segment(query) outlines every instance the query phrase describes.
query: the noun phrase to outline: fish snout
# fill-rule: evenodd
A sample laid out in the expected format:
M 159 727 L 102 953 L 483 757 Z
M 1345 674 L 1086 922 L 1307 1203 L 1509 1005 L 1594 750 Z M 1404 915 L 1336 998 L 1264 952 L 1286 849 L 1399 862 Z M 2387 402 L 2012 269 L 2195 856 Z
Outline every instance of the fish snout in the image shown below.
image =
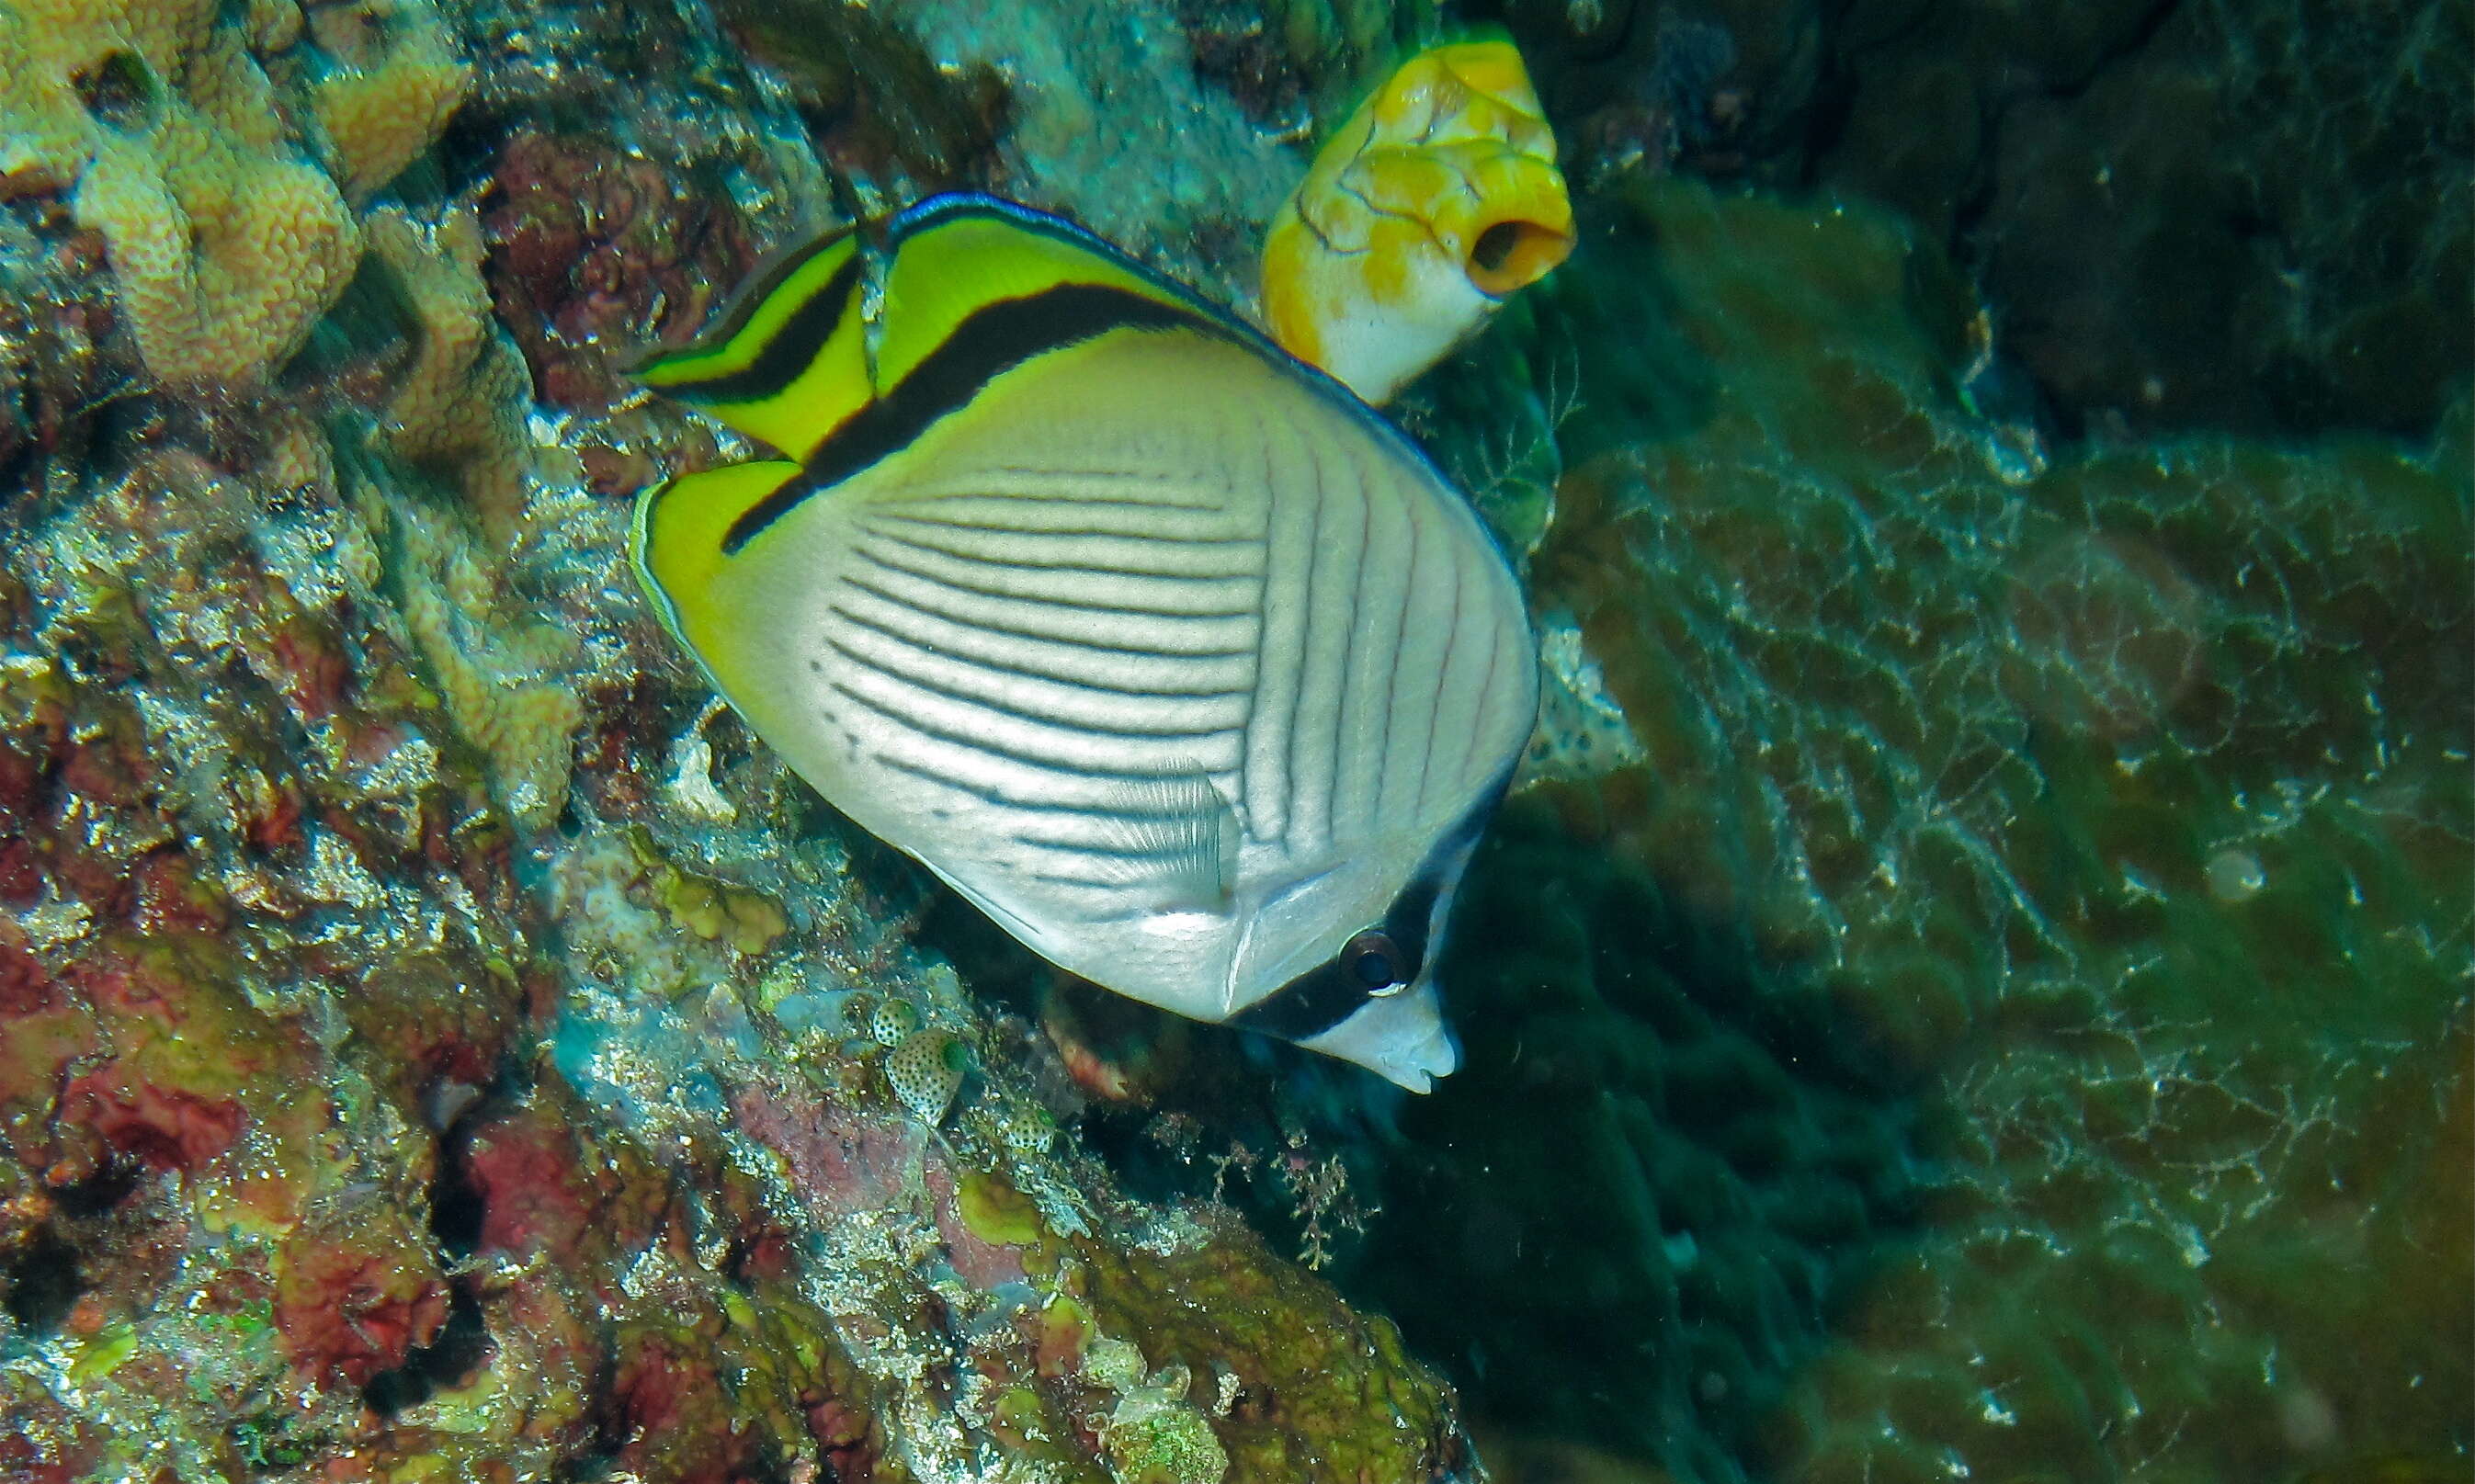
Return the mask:
M 1436 987 L 1431 976 L 1397 993 L 1372 998 L 1334 1028 L 1300 1043 L 1311 1049 L 1360 1064 L 1411 1092 L 1431 1092 L 1435 1080 L 1452 1074 L 1461 1064 L 1458 1041 L 1444 1019 Z

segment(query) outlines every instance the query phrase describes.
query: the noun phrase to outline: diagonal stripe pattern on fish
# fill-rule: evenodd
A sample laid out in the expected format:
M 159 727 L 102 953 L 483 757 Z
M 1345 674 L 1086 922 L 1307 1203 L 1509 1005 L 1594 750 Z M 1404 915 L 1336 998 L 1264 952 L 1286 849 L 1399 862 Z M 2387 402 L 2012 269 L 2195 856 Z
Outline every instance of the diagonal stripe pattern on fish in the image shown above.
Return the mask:
M 1357 1062 L 1421 1092 L 1458 1061 L 1435 996 L 1434 968 L 1453 891 L 1535 719 L 1535 650 L 1519 585 L 1468 503 L 1399 432 L 1347 391 L 1235 320 L 1065 222 L 984 196 L 946 196 L 915 207 L 877 231 L 830 236 L 759 276 L 704 341 L 644 366 L 642 379 L 790 455 L 681 477 L 640 497 L 632 540 L 636 572 L 664 621 L 754 730 L 845 815 L 919 860 L 1039 954 L 1111 989 L 1195 1018 L 1250 1026 Z

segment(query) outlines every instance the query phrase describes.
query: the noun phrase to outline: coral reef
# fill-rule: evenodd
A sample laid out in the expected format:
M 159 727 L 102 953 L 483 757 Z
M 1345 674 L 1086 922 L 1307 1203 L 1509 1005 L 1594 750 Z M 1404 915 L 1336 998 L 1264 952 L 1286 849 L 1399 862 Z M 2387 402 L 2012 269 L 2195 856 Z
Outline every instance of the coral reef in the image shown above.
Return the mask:
M 490 298 L 480 273 L 484 248 L 478 213 L 468 205 L 458 205 L 432 221 L 391 207 L 372 212 L 365 222 L 370 255 L 386 267 L 413 314 L 415 345 L 381 415 L 393 453 L 453 485 L 498 541 L 514 539 L 522 515 L 532 452 L 524 426 L 529 402 L 526 364 L 492 318 Z
M 736 40 L 781 77 L 822 157 L 839 177 L 900 199 L 987 181 L 1013 101 L 1004 75 L 985 61 L 958 67 L 934 58 L 912 34 L 872 11 L 808 0 L 787 5 L 769 0 L 720 0 L 716 13 Z
M 1176 261 L 1182 278 L 1223 303 L 1244 304 L 1252 292 L 1252 246 L 1301 164 L 1267 148 L 1233 98 L 1199 83 L 1191 51 L 1169 7 L 1155 0 L 1133 6 L 1036 5 L 1004 10 L 951 0 L 894 0 L 876 8 L 944 62 L 982 64 L 1005 79 L 1013 101 L 993 185 L 1035 206 L 1063 211 L 1139 257 Z M 1127 170 L 1122 160 L 1158 161 L 1152 168 Z
M 1259 6 L 1239 0 L 1173 0 L 1173 9 L 1192 49 L 1195 72 L 1222 87 L 1264 130 L 1284 137 L 1304 137 L 1317 116 L 1328 123 L 1340 118 L 1399 57 L 1435 39 L 1444 20 L 1440 9 L 1430 0 L 1273 0 Z
M 746 217 L 651 159 L 626 158 L 602 140 L 523 133 L 506 141 L 493 175 L 494 194 L 488 214 L 490 284 L 499 314 L 515 329 L 543 401 L 559 408 L 589 413 L 606 411 L 623 394 L 618 371 L 656 334 L 672 340 L 694 332 L 756 258 Z
M 2338 15 L 2308 5 L 2238 5 L 2206 0 L 2161 12 L 2138 4 L 2092 7 L 2068 28 L 2022 27 L 1999 6 L 1967 6 L 1857 63 L 1846 134 L 1824 165 L 1826 178 L 1914 211 L 1933 229 L 1948 223 L 2003 318 L 2012 353 L 2071 417 L 2118 420 L 2135 428 L 2370 426 L 2420 433 L 2432 426 L 2475 351 L 2475 241 L 2465 160 L 2475 154 L 2475 30 L 2461 7 L 2393 3 Z M 1885 149 L 1888 134 L 1933 144 Z
M 307 33 L 332 64 L 309 88 L 310 109 L 328 138 L 336 182 L 348 201 L 359 206 L 393 180 L 435 140 L 472 84 L 472 67 L 462 57 L 447 21 L 429 0 L 366 0 L 363 4 L 326 5 L 307 12 Z M 262 8 L 280 29 L 285 6 L 270 0 Z
M 7 280 L 44 308 L 9 322 L 12 397 L 0 556 L 0 1473 L 28 1478 L 525 1477 L 607 1472 L 653 1481 L 1041 1479 L 1429 1483 L 1476 1476 L 1452 1397 L 1397 1341 L 1222 1212 L 1138 1203 L 1058 1125 L 1034 1054 L 912 939 L 919 878 L 820 809 L 660 643 L 619 566 L 632 485 L 732 451 L 711 429 L 628 401 L 612 366 L 666 334 L 688 332 L 764 244 L 793 239 L 836 199 L 795 112 L 725 50 L 708 16 L 596 7 L 524 19 L 491 6 L 132 4 L 83 10 L 60 34 L 128 60 L 39 57 L 29 109 L 61 76 L 85 77 L 44 159 L 12 158 Z M 201 228 L 200 283 L 259 253 L 330 255 L 250 287 L 263 302 L 153 291 L 129 245 L 177 209 Z M 159 191 L 145 221 L 97 218 L 120 150 Z M 182 140 L 254 194 L 209 207 Z M 278 184 L 321 202 L 321 232 L 285 227 Z M 1085 1360 L 1093 1350 L 1149 1357 L 1128 1374 Z
M 89 238 L 81 242 L 69 228 L 67 207 L 56 201 L 30 197 L 0 205 L 0 477 L 16 484 L 55 454 L 73 457 L 86 428 L 86 413 L 138 375 L 134 349 L 113 333 L 117 317 L 109 285 L 92 270 L 99 245 Z
M 2420 437 L 2449 405 L 2475 352 L 2475 213 L 2467 210 L 2475 139 L 2475 27 L 2463 6 L 2408 0 L 2338 10 L 2308 4 L 2110 0 L 2035 15 L 1999 0 L 1920 8 L 1894 0 L 1777 4 L 1691 0 L 1683 5 L 1502 5 L 1585 182 L 1659 170 L 1831 189 L 1904 211 L 1975 280 L 2003 327 L 2003 347 L 2028 388 L 2070 431 L 2382 429 Z
M 1399 404 L 1526 563 L 1548 647 L 1550 725 L 1470 881 L 1451 987 L 1470 1063 L 1432 1100 L 1389 1103 L 1231 1033 L 1158 1026 L 957 947 L 953 900 L 819 805 L 662 644 L 621 568 L 626 495 L 746 450 L 625 381 L 630 357 L 689 336 L 762 255 L 933 183 L 975 182 L 1071 210 L 1233 301 L 1310 134 L 1434 31 L 1433 10 L 1332 1 L 761 7 L 0 0 L 0 1476 L 44 1480 L 379 1478 L 1437 1484 L 1483 1475 L 1447 1367 L 1486 1419 L 1498 1480 L 2440 1478 L 2474 1449 L 2469 1220 L 2470 524 L 2460 179 L 2463 17 L 2376 7 L 2343 28 L 2297 10 L 2100 6 L 2037 35 L 1978 5 L 1899 27 L 1875 7 L 1505 5 L 1582 184 L 1579 251 Z M 2181 242 L 2222 259 L 2238 343 L 2113 310 L 2165 293 Z M 1659 175 L 1810 170 L 1912 211 L 1721 194 Z M 2426 427 L 2432 442 L 2131 436 L 2206 419 Z
M 508 592 L 496 561 L 453 518 L 407 502 L 392 510 L 392 532 L 400 552 L 401 616 L 458 732 L 483 753 L 502 803 L 516 823 L 534 830 L 555 818 L 566 801 L 573 736 L 582 720 L 582 705 L 573 684 L 581 661 L 580 647 L 569 627 L 533 617 L 522 595 Z
M 117 139 L 101 146 L 82 177 L 76 200 L 79 220 L 103 233 L 114 267 L 121 302 L 150 370 L 165 382 L 187 387 L 256 387 L 282 366 L 341 292 L 357 258 L 359 244 L 353 219 L 331 181 L 312 165 L 273 154 L 253 155 L 198 114 L 167 109 L 165 119 L 144 142 Z

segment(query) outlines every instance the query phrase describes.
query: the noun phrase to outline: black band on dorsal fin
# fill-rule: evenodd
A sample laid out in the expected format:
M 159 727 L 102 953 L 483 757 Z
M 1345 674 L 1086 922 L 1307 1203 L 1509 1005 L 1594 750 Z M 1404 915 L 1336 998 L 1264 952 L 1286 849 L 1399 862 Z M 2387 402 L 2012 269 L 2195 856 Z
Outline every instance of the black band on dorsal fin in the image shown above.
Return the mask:
M 1220 326 L 1204 316 L 1112 284 L 1066 283 L 1024 297 L 994 302 L 973 312 L 901 381 L 844 422 L 808 455 L 805 473 L 744 513 L 724 536 L 723 551 L 733 553 L 809 497 L 843 482 L 915 441 L 931 425 L 969 403 L 993 378 L 1036 356 L 1117 329 L 1190 329 L 1220 339 L 1232 338 Z
M 835 332 L 859 287 L 863 269 L 863 259 L 855 255 L 835 271 L 824 286 L 800 304 L 744 369 L 702 379 L 675 382 L 661 387 L 663 394 L 695 403 L 740 403 L 764 401 L 784 392 L 813 362 L 817 354 Z M 748 309 L 738 312 L 743 321 Z

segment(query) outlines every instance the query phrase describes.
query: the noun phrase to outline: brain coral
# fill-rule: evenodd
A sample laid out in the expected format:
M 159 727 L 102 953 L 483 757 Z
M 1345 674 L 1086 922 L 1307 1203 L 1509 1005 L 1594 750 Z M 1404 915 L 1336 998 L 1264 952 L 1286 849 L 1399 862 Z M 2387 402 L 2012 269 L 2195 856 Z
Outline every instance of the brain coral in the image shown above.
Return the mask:
M 0 6 L 0 171 L 13 190 L 73 191 L 78 220 L 104 235 L 124 309 L 150 373 L 178 392 L 254 391 L 281 368 L 347 286 L 360 255 L 355 207 L 429 146 L 470 81 L 427 0 L 375 0 L 319 8 L 311 27 L 292 0 L 271 0 L 233 16 L 195 0 L 9 0 Z M 305 137 L 293 119 L 315 115 L 322 127 Z
M 1752 1471 L 1794 1480 L 2285 1478 L 2387 1448 L 2447 1455 L 2469 1447 L 2468 1080 L 2470 641 L 2468 415 L 2463 403 L 2432 450 L 2357 438 L 2292 450 L 2221 439 L 2061 450 L 1965 411 L 1974 306 L 1892 218 L 1850 207 L 1801 207 L 1671 183 L 1642 188 L 1548 289 L 1531 341 L 1507 329 L 1496 353 L 1581 361 L 1582 408 L 1563 426 L 1556 521 L 1531 565 L 1540 602 L 1570 608 L 1645 751 L 1642 766 L 1514 813 L 1472 895 L 1479 920 L 1530 926 L 1476 933 L 1457 981 L 1480 1030 L 1470 1078 L 1404 1115 L 1433 1157 L 1413 1206 L 1424 1214 L 1507 1204 L 1519 1230 L 1438 1231 L 1397 1287 L 1485 1292 L 1473 1255 L 1525 1239 L 1494 1324 L 1412 1323 L 1513 1421 L 1553 1406 L 1697 1479 Z M 1834 1140 L 1830 1128 L 1879 1128 L 1913 1098 L 1916 1144 Z M 1542 1168 L 1571 1181 L 1548 1221 L 1528 1190 Z M 1681 1272 L 1717 1296 L 1675 1322 Z M 1913 1211 L 1867 1193 L 1914 1172 Z M 1642 895 L 1608 913 L 1602 876 Z

